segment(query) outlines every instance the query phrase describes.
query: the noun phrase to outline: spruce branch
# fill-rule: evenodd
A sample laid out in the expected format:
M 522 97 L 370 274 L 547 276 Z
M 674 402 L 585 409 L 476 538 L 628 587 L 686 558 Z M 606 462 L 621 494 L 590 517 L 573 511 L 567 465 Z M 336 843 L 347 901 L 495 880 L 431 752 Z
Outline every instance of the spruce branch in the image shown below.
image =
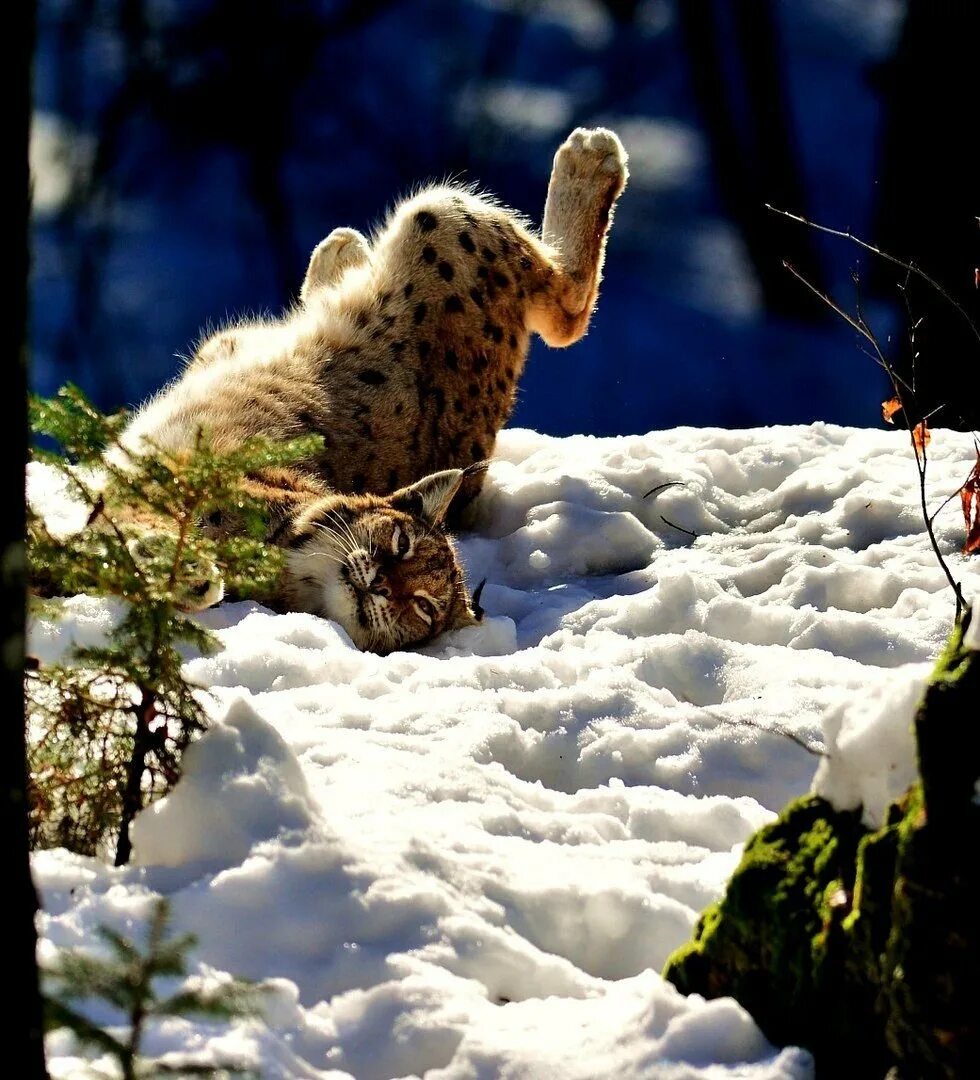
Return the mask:
M 188 955 L 197 942 L 193 935 L 172 935 L 169 903 L 161 898 L 153 907 L 143 945 L 104 925 L 98 928 L 98 935 L 107 949 L 107 955 L 97 955 L 77 949 L 62 950 L 44 973 L 48 989 L 45 998 L 48 1028 L 67 1027 L 81 1043 L 114 1057 L 124 1080 L 139 1080 L 160 1075 L 215 1075 L 220 1072 L 244 1073 L 239 1063 L 180 1064 L 142 1055 L 142 1046 L 151 1024 L 173 1017 L 198 1017 L 214 1023 L 253 1015 L 260 1009 L 262 988 L 234 977 L 206 990 L 187 984 Z M 84 1004 L 95 1001 L 109 1003 L 120 1015 L 127 1033 L 121 1037 L 97 1025 L 85 1015 Z M 161 997 L 155 984 L 160 979 L 184 979 L 185 985 L 175 992 Z

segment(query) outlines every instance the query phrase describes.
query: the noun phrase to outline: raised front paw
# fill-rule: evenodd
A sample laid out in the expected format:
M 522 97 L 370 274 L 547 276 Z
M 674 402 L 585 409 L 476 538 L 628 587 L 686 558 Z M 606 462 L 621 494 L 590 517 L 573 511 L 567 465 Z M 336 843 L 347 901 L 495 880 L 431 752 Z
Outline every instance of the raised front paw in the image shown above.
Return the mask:
M 556 152 L 553 171 L 555 179 L 574 181 L 597 181 L 604 185 L 611 183 L 617 193 L 622 190 L 628 177 L 627 154 L 619 138 L 613 131 L 602 128 L 592 129 L 576 128 Z
M 367 239 L 357 230 L 350 228 L 337 228 L 330 233 L 313 251 L 301 291 L 301 300 L 305 301 L 312 292 L 320 288 L 337 284 L 347 270 L 370 261 L 370 248 Z

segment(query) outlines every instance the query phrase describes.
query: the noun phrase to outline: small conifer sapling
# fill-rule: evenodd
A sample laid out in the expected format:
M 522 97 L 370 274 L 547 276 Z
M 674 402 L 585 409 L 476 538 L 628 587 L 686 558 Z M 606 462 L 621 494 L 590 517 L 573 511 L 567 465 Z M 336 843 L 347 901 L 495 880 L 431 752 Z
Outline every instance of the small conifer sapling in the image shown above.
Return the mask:
M 59 450 L 35 449 L 33 458 L 54 468 L 64 478 L 68 491 L 87 508 L 87 527 L 69 537 L 56 535 L 38 514 L 29 519 L 28 548 L 32 587 L 43 596 L 110 595 L 122 601 L 118 620 L 106 644 L 75 649 L 70 663 L 27 670 L 34 840 L 37 846 L 66 845 L 90 855 L 103 851 L 109 834 L 116 833 L 115 863 L 123 866 L 131 857 L 130 824 L 140 809 L 176 783 L 182 751 L 206 723 L 200 696 L 181 673 L 186 650 L 213 651 L 218 642 L 188 611 L 221 583 L 241 598 L 267 598 L 283 568 L 283 552 L 267 543 L 266 506 L 242 484 L 247 478 L 311 457 L 322 445 L 318 436 L 282 443 L 257 438 L 225 453 L 212 450 L 203 431 L 191 453 L 124 455 L 123 466 L 104 456 L 108 447 L 116 446 L 126 416 L 104 417 L 75 387 L 67 386 L 54 399 L 30 401 L 32 430 L 57 442 Z M 220 518 L 235 525 L 209 534 L 199 523 Z
M 169 1018 L 195 1017 L 220 1022 L 253 1015 L 258 1011 L 262 988 L 238 979 L 228 979 L 210 987 L 187 979 L 187 958 L 196 941 L 192 935 L 171 935 L 169 903 L 161 899 L 154 905 L 144 946 L 104 925 L 96 931 L 105 948 L 103 955 L 79 949 L 61 950 L 53 963 L 44 970 L 46 1022 L 49 1029 L 69 1028 L 78 1041 L 114 1058 L 124 1080 L 146 1080 L 151 1077 L 182 1075 L 214 1076 L 220 1072 L 240 1074 L 246 1071 L 236 1062 L 207 1063 L 169 1060 L 144 1054 L 144 1040 L 154 1024 Z M 108 1006 L 118 1017 L 118 1024 L 102 1027 L 85 1015 L 85 1002 Z M 171 984 L 171 992 L 161 989 L 161 982 Z

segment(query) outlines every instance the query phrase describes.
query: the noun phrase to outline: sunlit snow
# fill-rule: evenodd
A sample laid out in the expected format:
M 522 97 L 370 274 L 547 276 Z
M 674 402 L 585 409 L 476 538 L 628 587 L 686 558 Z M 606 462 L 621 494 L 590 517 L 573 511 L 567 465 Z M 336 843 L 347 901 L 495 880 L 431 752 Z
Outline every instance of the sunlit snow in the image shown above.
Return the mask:
M 907 726 L 877 749 L 866 733 L 894 708 L 907 720 L 921 681 L 951 628 L 954 601 L 922 531 L 915 469 L 902 433 L 815 426 L 741 431 L 685 429 L 612 439 L 503 432 L 472 530 L 460 543 L 473 583 L 486 575 L 486 622 L 417 653 L 358 654 L 338 627 L 309 615 L 276 616 L 251 604 L 228 604 L 206 614 L 225 651 L 188 662 L 187 675 L 210 692 L 213 729 L 187 752 L 182 783 L 137 821 L 134 866 L 120 871 L 58 850 L 34 856 L 44 903 L 43 948 L 91 943 L 100 922 L 136 932 L 158 895 L 172 899 L 177 927 L 199 935 L 194 961 L 207 979 L 223 972 L 272 981 L 264 1016 L 225 1027 L 175 1020 L 157 1030 L 146 1049 L 242 1060 L 266 1078 L 345 1076 L 376 1078 L 806 1078 L 813 1074 L 807 1053 L 771 1047 L 736 1003 L 682 997 L 657 975 L 668 953 L 687 938 L 700 911 L 720 894 L 749 834 L 810 785 L 821 760 L 827 793 L 875 818 L 908 777 Z M 58 626 L 37 624 L 32 648 L 50 661 L 72 640 L 89 644 L 112 625 L 113 605 L 77 597 Z M 970 437 L 937 430 L 930 447 L 929 477 L 934 506 L 963 482 L 975 451 Z M 963 534 L 957 499 L 937 519 L 938 540 L 969 598 L 980 592 L 980 562 L 957 555 Z M 50 1036 L 53 1077 L 86 1076 L 68 1035 Z M 48 512 L 59 510 L 57 486 L 36 470 L 31 489 Z M 829 745 L 847 768 L 832 766 L 814 752 Z

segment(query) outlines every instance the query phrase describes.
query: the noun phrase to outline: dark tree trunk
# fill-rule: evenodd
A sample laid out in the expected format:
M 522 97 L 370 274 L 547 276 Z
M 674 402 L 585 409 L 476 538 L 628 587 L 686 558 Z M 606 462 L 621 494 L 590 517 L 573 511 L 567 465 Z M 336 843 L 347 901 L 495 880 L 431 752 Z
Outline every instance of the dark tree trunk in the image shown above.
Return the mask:
M 980 261 L 980 180 L 972 160 L 977 124 L 976 49 L 980 34 L 980 5 L 973 3 L 936 3 L 931 0 L 910 0 L 896 55 L 884 72 L 888 113 L 883 145 L 877 239 L 883 249 L 918 266 L 936 280 L 961 305 L 975 325 L 980 324 L 980 296 L 975 275 Z M 904 379 L 915 387 L 917 418 L 943 406 L 931 423 L 970 430 L 980 428 L 980 340 L 966 317 L 928 285 L 913 277 L 908 282 L 907 297 L 912 320 L 920 320 L 913 345 L 905 341 L 894 361 Z M 877 270 L 875 287 L 893 297 L 906 275 L 885 266 Z M 913 352 L 920 354 L 913 374 Z
M 115 866 L 127 865 L 133 851 L 130 831 L 133 820 L 143 807 L 143 779 L 148 757 L 158 741 L 151 732 L 150 726 L 156 715 L 156 695 L 151 688 L 143 686 L 141 690 L 141 699 L 136 709 L 137 715 L 132 754 L 126 770 L 126 779 L 122 798 L 120 827 L 115 857 Z
M 13 101 L 14 131 L 10 164 L 13 195 L 8 201 L 8 240 L 5 254 L 9 261 L 7 317 L 3 321 L 6 344 L 2 352 L 6 362 L 5 398 L 12 407 L 6 423 L 7 444 L 15 449 L 6 457 L 2 477 L 3 488 L 0 549 L 0 619 L 2 623 L 2 722 L 5 744 L 0 755 L 2 764 L 0 833 L 9 873 L 8 897 L 13 909 L 7 941 L 7 983 L 13 990 L 6 1007 L 5 1026 L 10 1041 L 5 1048 L 6 1060 L 18 1062 L 17 1073 L 30 1078 L 47 1076 L 43 1050 L 42 1014 L 36 959 L 36 934 L 34 920 L 38 905 L 29 862 L 23 675 L 25 619 L 25 516 L 24 475 L 27 441 L 26 408 L 26 336 L 29 202 L 28 145 L 31 101 L 30 76 L 33 47 L 34 3 L 22 5 L 26 35 L 8 50 L 7 73 L 11 80 L 8 102 Z
M 804 187 L 797 160 L 788 94 L 781 68 L 777 29 L 771 0 L 755 0 L 730 6 L 713 0 L 686 0 L 676 6 L 682 38 L 688 55 L 692 86 L 708 139 L 719 194 L 726 211 L 742 235 L 769 313 L 780 317 L 811 320 L 826 317 L 818 301 L 785 271 L 781 261 L 786 258 L 817 287 L 822 287 L 819 261 L 811 235 L 766 210 L 765 203 L 806 215 Z M 722 48 L 722 40 L 728 32 L 734 35 L 733 45 Z

